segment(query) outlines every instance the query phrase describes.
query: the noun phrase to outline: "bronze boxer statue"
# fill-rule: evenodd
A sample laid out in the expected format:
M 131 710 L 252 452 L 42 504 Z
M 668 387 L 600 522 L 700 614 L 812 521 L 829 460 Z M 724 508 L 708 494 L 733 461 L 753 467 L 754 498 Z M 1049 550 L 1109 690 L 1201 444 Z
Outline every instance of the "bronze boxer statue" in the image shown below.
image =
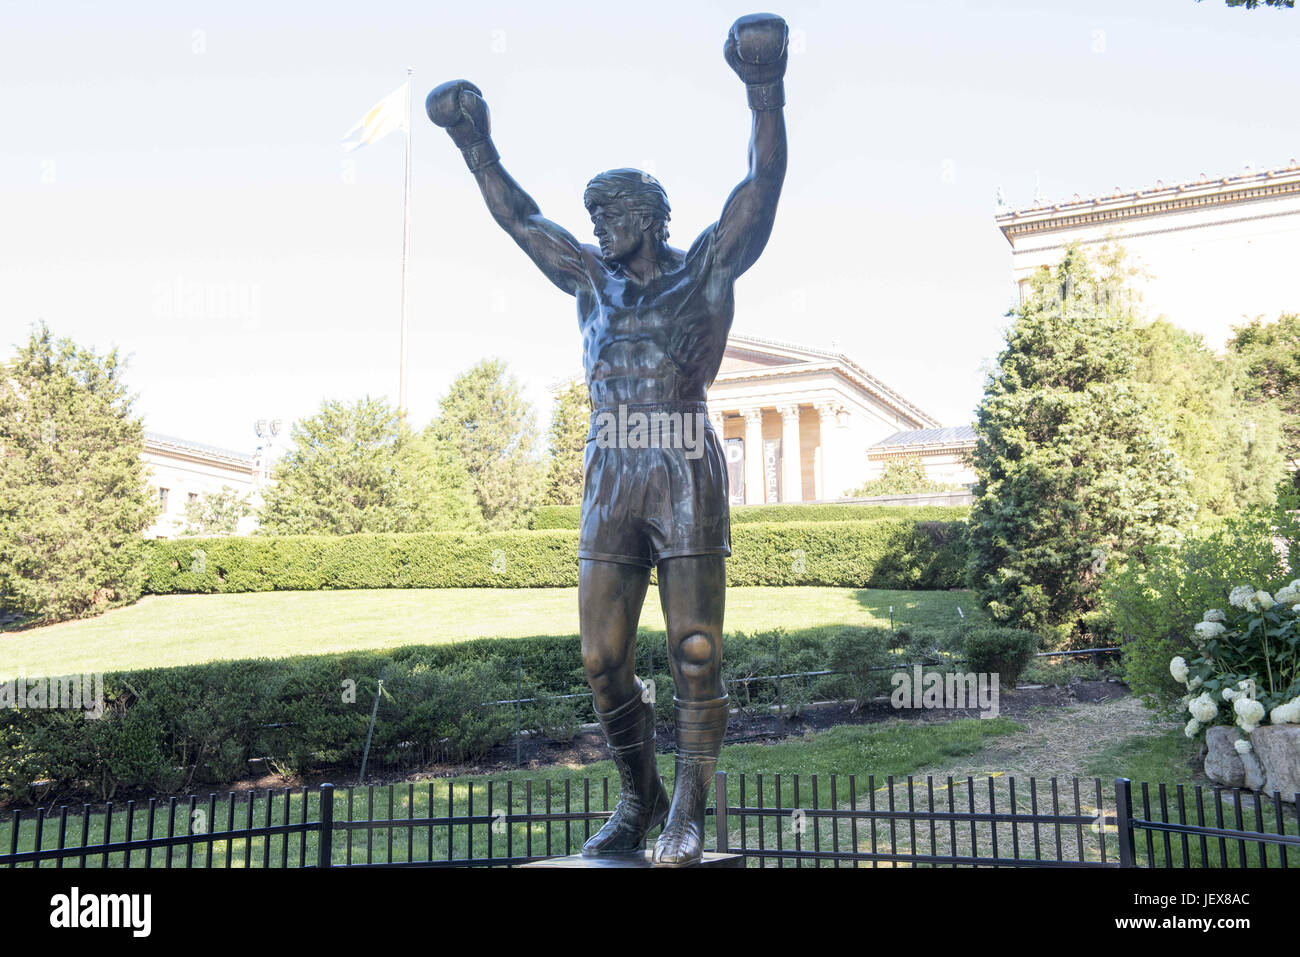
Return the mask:
M 708 793 L 728 720 L 728 698 L 720 673 L 726 558 L 730 553 L 727 471 L 721 444 L 707 418 L 706 393 L 720 366 L 734 312 L 734 281 L 756 261 L 770 236 L 786 166 L 783 77 L 787 61 L 788 26 L 774 14 L 753 14 L 736 20 L 724 45 L 725 60 L 745 83 L 753 116 L 748 174 L 729 196 L 720 217 L 685 252 L 667 245 L 669 204 L 656 179 L 633 169 L 613 169 L 590 180 L 584 198 L 599 246 L 587 245 L 541 215 L 536 204 L 502 167 L 490 136 L 489 111 L 479 89 L 463 79 L 440 85 L 427 97 L 427 114 L 460 148 L 493 217 L 556 286 L 576 298 L 586 376 L 593 409 L 586 451 L 579 548 L 579 597 L 582 656 L 594 703 L 623 783 L 620 799 L 610 819 L 582 848 L 587 857 L 643 853 L 647 832 L 663 823 L 652 857 L 656 864 L 678 866 L 700 861 Z M 633 672 L 637 624 L 652 570 L 656 565 L 675 689 L 676 770 L 671 804 L 656 769 L 653 697 Z M 651 422 L 652 440 L 636 425 Z

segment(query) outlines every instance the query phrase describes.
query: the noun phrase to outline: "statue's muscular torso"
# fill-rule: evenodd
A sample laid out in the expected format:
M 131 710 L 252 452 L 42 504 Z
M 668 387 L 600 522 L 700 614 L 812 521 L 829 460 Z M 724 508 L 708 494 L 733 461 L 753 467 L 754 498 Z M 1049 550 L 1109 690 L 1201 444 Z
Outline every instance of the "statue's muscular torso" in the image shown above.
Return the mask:
M 611 408 L 623 404 L 703 402 L 721 363 L 734 311 L 734 281 L 714 260 L 715 229 L 711 227 L 684 253 L 672 249 L 673 260 L 659 276 L 640 286 L 620 266 L 588 261 L 587 282 L 577 290 L 577 306 L 582 334 L 584 366 L 593 408 Z

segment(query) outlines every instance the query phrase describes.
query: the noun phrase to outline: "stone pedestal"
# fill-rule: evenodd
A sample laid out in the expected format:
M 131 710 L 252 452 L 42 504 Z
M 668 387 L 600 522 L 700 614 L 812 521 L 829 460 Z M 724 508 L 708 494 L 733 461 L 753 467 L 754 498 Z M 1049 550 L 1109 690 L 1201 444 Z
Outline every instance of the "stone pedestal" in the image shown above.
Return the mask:
M 551 858 L 519 865 L 524 868 L 557 868 L 580 869 L 623 868 L 654 868 L 651 849 L 640 855 L 631 855 L 623 857 L 585 857 L 580 854 Z M 743 855 L 713 852 L 706 852 L 701 863 L 692 866 L 710 868 L 744 868 L 745 864 Z M 661 871 L 675 868 L 660 867 Z

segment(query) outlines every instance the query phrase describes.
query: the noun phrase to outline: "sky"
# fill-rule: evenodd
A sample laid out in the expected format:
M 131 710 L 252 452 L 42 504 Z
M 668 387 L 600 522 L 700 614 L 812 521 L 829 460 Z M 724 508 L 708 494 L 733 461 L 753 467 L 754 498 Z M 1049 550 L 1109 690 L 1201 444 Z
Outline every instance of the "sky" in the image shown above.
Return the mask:
M 251 453 L 256 419 L 291 421 L 313 414 L 325 399 L 398 398 L 404 141 L 400 133 L 347 154 L 340 140 L 364 113 L 414 71 L 408 402 L 413 425 L 426 425 L 454 377 L 485 357 L 501 357 L 524 386 L 545 428 L 553 385 L 582 371 L 574 301 L 553 287 L 492 221 L 456 148 L 423 114 L 424 95 L 442 81 L 466 77 L 484 91 L 503 164 L 551 218 L 590 242 L 582 188 L 597 171 L 626 165 L 649 170 L 663 183 L 672 206 L 671 243 L 683 248 L 714 220 L 745 171 L 750 120 L 743 86 L 721 57 L 728 26 L 749 7 L 703 0 L 661 0 L 655 4 L 445 2 L 178 3 L 0 2 L 0 350 L 11 354 L 43 319 L 56 336 L 128 358 L 125 378 L 146 429 Z M 1299 153 L 1294 65 L 1300 57 L 1300 13 L 1227 8 L 1216 0 L 790 2 L 777 9 L 792 28 L 787 78 L 788 172 L 772 237 L 760 261 L 737 282 L 734 332 L 843 351 L 947 426 L 970 422 L 1014 299 L 1010 248 L 993 221 L 998 186 L 1012 207 L 1094 193 L 1283 165 Z

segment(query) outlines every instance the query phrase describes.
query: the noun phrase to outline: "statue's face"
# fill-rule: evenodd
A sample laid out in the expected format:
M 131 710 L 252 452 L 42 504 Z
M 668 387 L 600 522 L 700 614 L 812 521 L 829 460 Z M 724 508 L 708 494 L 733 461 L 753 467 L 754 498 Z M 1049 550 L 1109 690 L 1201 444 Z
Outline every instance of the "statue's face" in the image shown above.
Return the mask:
M 598 205 L 592 209 L 591 214 L 595 235 L 603 258 L 608 261 L 623 262 L 638 252 L 647 240 L 649 227 L 645 216 L 633 213 L 619 203 L 606 206 Z

